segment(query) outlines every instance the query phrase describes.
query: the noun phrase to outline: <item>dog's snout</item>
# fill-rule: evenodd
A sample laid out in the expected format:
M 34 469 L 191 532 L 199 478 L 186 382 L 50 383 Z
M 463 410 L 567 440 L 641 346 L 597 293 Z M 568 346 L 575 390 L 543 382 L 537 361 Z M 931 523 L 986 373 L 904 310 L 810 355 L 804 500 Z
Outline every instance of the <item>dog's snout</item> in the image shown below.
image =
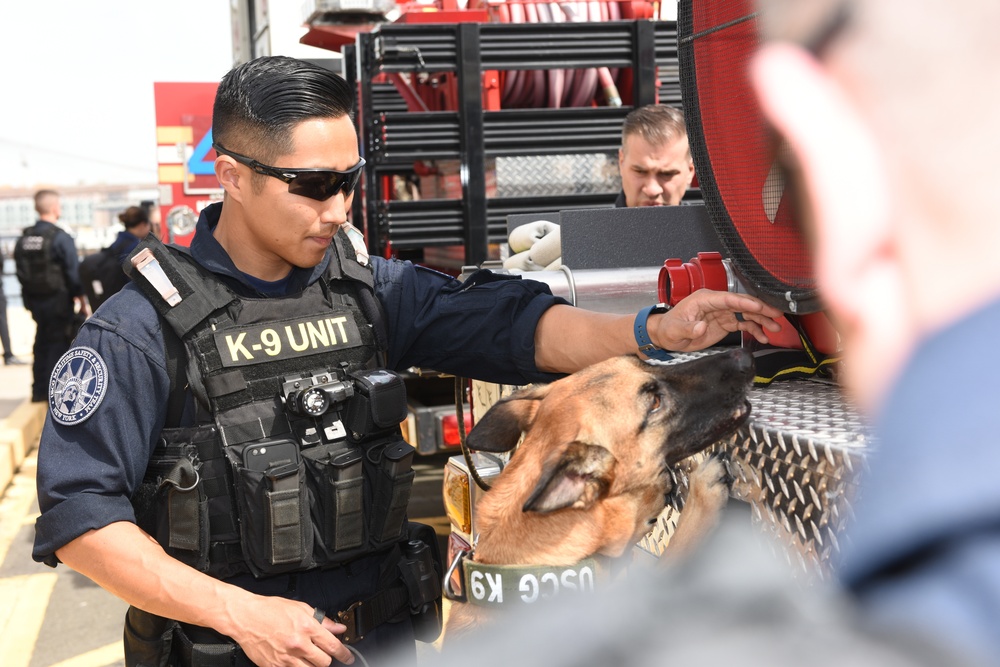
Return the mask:
M 748 383 L 752 382 L 755 369 L 753 356 L 749 351 L 744 348 L 737 348 L 728 353 L 733 359 L 736 373 L 744 377 Z
M 722 383 L 731 386 L 743 384 L 748 385 L 752 384 L 755 369 L 753 355 L 747 350 L 743 348 L 735 348 L 722 353 L 714 354 L 675 366 L 659 366 L 659 372 L 666 378 L 672 377 L 694 379 L 711 385 Z

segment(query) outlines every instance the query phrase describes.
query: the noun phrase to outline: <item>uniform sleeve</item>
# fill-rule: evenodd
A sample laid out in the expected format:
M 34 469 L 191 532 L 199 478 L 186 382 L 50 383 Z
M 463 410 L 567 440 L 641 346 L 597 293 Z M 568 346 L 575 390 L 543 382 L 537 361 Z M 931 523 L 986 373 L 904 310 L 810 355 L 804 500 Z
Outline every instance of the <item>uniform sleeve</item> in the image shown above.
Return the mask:
M 60 256 L 64 270 L 68 290 L 72 296 L 81 296 L 83 293 L 82 285 L 79 274 L 79 260 L 73 238 L 67 233 L 62 233 L 57 235 L 53 245 L 55 250 Z
M 540 372 L 535 365 L 534 335 L 539 318 L 550 306 L 567 301 L 552 295 L 546 284 L 480 270 L 463 283 L 444 274 L 407 262 L 373 259 L 376 292 L 386 311 L 390 343 L 389 366 L 397 370 L 414 366 L 494 382 L 516 384 L 551 381 L 559 375 Z
M 131 285 L 111 299 L 83 325 L 73 347 L 56 366 L 48 413 L 38 451 L 37 488 L 41 514 L 36 523 L 33 559 L 54 566 L 58 561 L 54 552 L 85 532 L 119 521 L 136 521 L 129 499 L 143 477 L 165 417 L 169 388 L 160 322 L 152 306 Z M 65 388 L 75 384 L 80 391 L 78 396 Z

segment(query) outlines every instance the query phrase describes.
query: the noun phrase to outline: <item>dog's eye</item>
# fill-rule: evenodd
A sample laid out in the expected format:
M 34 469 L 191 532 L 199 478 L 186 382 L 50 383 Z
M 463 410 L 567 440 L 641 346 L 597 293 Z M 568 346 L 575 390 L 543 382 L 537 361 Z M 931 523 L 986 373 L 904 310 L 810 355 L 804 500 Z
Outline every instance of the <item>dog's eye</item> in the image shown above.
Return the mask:
M 640 392 L 646 396 L 649 412 L 652 413 L 659 411 L 663 406 L 663 398 L 662 389 L 656 382 L 651 382 L 644 385 Z

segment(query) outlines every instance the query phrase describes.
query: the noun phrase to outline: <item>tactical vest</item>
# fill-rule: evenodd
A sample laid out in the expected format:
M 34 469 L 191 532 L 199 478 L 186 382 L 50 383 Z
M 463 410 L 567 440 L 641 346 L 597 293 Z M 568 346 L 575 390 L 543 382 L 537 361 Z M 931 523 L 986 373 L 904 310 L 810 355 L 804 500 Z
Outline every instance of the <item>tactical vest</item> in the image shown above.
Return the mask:
M 179 249 L 169 248 L 150 236 L 131 253 L 130 276 L 141 288 L 185 347 L 187 381 L 198 402 L 200 418 L 194 427 L 164 428 L 140 489 L 132 496 L 138 522 L 171 556 L 222 579 L 245 571 L 260 576 L 334 566 L 393 545 L 404 537 L 405 513 L 414 474 L 411 465 L 414 449 L 402 440 L 398 425 L 406 413 L 405 389 L 399 375 L 374 368 L 385 338 L 377 335 L 371 270 L 358 263 L 344 234 L 337 234 L 328 273 L 299 294 L 280 298 L 249 298 L 236 295 Z
M 29 297 L 45 297 L 67 291 L 66 281 L 61 264 L 56 262 L 52 248 L 55 236 L 60 232 L 56 227 L 48 226 L 39 231 L 35 225 L 24 229 L 15 244 L 14 257 L 17 277 L 22 289 L 22 294 Z
M 128 283 L 128 279 L 121 266 L 118 256 L 113 247 L 106 247 L 84 258 L 80 263 L 79 267 L 80 279 L 92 311 L 96 311 L 108 298 L 122 289 Z

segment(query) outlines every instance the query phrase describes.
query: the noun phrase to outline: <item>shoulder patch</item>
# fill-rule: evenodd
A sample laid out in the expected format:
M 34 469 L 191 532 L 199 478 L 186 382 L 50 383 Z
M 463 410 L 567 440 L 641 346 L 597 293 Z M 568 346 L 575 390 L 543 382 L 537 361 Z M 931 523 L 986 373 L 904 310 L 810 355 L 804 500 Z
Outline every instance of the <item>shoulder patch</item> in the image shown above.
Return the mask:
M 62 356 L 56 365 L 50 378 L 49 395 L 50 414 L 57 423 L 68 426 L 82 423 L 91 416 L 101 403 L 107 391 L 108 374 L 106 364 L 100 355 L 90 347 L 73 347 Z

